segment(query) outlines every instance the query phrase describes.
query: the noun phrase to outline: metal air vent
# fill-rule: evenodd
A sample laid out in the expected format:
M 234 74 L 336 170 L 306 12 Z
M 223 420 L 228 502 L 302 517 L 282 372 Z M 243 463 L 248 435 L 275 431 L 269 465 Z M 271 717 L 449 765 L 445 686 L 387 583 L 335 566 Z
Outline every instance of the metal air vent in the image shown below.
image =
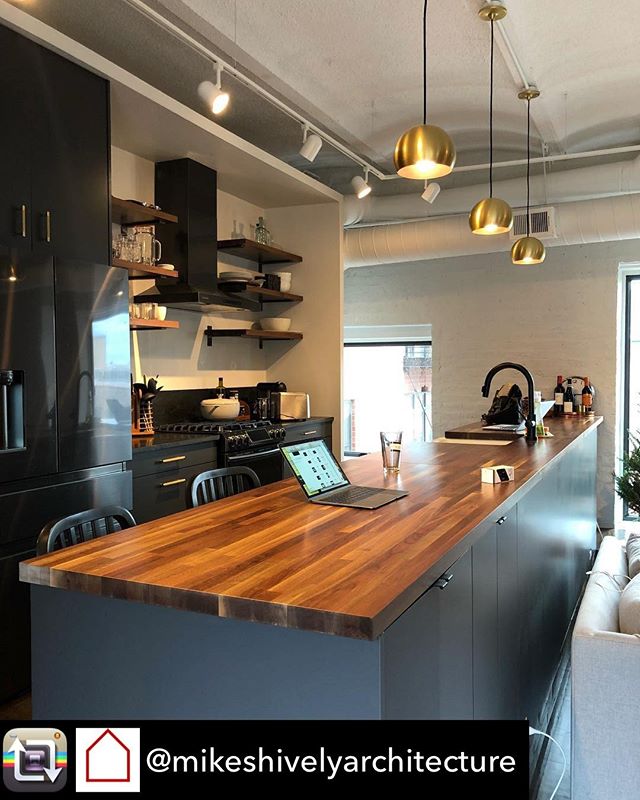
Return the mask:
M 555 222 L 555 209 L 551 206 L 530 209 L 529 215 L 530 219 L 530 234 L 541 240 L 557 238 L 557 232 Z M 526 210 L 521 210 L 514 210 L 513 219 L 513 226 L 510 232 L 510 239 L 513 241 L 527 235 Z

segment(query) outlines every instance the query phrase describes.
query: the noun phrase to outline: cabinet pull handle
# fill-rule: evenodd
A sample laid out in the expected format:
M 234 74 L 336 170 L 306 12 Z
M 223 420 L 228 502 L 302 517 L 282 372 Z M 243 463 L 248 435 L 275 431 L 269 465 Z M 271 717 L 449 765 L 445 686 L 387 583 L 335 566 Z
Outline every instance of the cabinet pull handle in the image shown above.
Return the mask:
M 45 213 L 45 242 L 50 243 L 52 238 L 51 233 L 51 211 L 47 210 Z
M 308 431 L 304 432 L 304 435 L 307 436 L 313 435 L 318 433 L 317 430 L 310 430 L 312 431 Z
M 450 574 L 446 574 L 441 577 L 434 583 L 434 587 L 444 590 L 448 585 L 454 576 L 451 572 Z
M 179 455 L 177 456 L 169 457 L 161 459 L 160 463 L 169 463 L 174 462 L 181 461 L 186 459 L 186 455 Z
M 186 478 L 178 478 L 180 479 L 176 479 L 164 482 L 161 485 L 161 487 L 167 487 L 176 485 L 184 483 L 186 483 Z
M 506 522 L 507 518 L 506 516 L 501 516 L 497 521 L 497 525 L 502 525 Z
M 20 207 L 20 213 L 21 223 L 20 236 L 23 238 L 27 238 L 27 206 L 23 203 Z

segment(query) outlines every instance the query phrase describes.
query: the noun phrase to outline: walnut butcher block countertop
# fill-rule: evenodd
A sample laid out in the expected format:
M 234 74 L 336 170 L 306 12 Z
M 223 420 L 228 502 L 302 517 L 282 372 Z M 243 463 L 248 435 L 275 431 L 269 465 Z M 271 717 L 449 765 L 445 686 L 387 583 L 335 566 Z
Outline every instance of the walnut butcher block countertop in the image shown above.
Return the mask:
M 400 478 L 383 478 L 379 454 L 347 461 L 344 468 L 354 483 L 405 488 L 409 496 L 375 511 L 348 509 L 307 503 L 294 478 L 193 510 L 189 510 L 90 542 L 20 563 L 20 578 L 25 582 L 220 616 L 368 639 L 376 638 L 425 591 L 447 566 L 442 560 L 478 526 L 535 484 L 542 471 L 573 442 L 603 420 L 596 418 L 550 421 L 553 437 L 529 447 L 522 438 L 507 446 L 436 443 L 405 447 Z M 495 486 L 480 483 L 480 466 L 503 463 L 515 466 L 516 482 Z

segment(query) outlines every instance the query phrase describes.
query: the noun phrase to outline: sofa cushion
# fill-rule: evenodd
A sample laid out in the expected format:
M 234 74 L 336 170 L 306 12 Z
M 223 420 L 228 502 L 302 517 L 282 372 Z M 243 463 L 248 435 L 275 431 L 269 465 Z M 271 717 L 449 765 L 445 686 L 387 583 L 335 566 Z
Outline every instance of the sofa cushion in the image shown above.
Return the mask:
M 632 634 L 640 634 L 640 574 L 630 582 L 621 594 L 619 606 L 619 624 L 621 633 Z
M 629 577 L 633 578 L 640 573 L 640 534 L 633 533 L 628 536 L 626 548 L 628 563 Z
M 619 610 L 620 592 L 628 583 L 622 576 L 627 575 L 627 562 L 623 542 L 611 536 L 605 536 L 601 544 L 597 558 L 593 567 L 593 573 L 588 581 L 580 607 L 574 631 L 575 635 L 591 635 L 597 631 L 619 631 Z

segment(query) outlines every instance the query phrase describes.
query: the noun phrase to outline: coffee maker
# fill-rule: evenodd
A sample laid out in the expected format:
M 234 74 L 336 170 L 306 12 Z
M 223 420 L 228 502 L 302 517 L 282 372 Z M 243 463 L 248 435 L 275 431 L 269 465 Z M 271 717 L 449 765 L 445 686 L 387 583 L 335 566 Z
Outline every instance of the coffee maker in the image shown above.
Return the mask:
M 275 410 L 272 401 L 271 394 L 277 392 L 286 392 L 287 388 L 285 382 L 263 382 L 256 385 L 256 398 L 255 417 L 258 419 L 272 419 Z

